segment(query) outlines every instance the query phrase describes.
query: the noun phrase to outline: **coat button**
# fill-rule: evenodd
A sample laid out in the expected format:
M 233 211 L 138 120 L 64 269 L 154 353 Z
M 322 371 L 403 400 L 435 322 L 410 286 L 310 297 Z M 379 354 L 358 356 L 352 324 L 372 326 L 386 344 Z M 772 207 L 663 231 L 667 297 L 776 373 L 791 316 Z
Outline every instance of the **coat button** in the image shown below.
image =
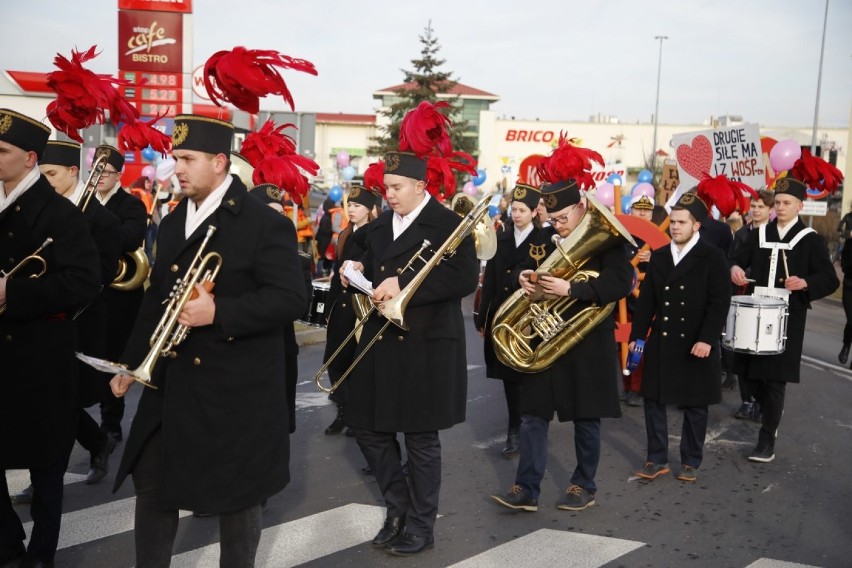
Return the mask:
M 669 302 L 667 301 L 665 302 L 664 303 L 665 306 L 669 306 Z
M 683 302 L 680 302 L 680 305 L 683 306 L 685 305 L 685 302 L 681 301 Z
M 684 288 L 684 285 L 680 285 L 679 288 L 681 290 L 685 289 Z
M 681 317 L 683 318 L 680 318 L 680 321 L 683 322 L 685 321 L 685 318 Z
M 382 273 L 385 269 L 386 268 L 382 265 L 381 267 L 380 265 L 380 271 L 382 271 Z
M 14 234 L 11 231 L 7 233 L 7 235 L 9 238 L 13 238 Z
M 201 359 L 197 357 L 195 359 L 194 357 L 193 364 L 196 366 L 200 366 L 201 364 Z
M 12 341 L 13 338 L 11 334 L 7 334 L 6 336 L 5 334 L 5 340 L 8 341 Z
M 170 269 L 172 272 L 176 272 L 179 270 L 179 266 L 176 264 L 172 264 L 174 265 L 171 265 Z
M 397 268 L 396 271 L 397 274 L 401 274 L 402 272 L 402 268 Z
M 10 257 L 8 259 L 9 264 L 13 264 L 15 263 L 14 258 Z
M 670 288 L 669 286 L 665 286 L 664 289 L 664 290 L 668 291 Z
M 377 339 L 379 340 L 377 341 L 382 341 L 383 339 L 383 335 L 379 335 Z
M 346 303 L 341 303 L 341 307 L 344 308 L 346 307 Z
M 665 336 L 663 337 L 667 336 L 667 332 L 663 331 L 665 332 L 662 332 L 662 336 Z
M 404 337 L 402 336 L 398 336 L 398 341 L 400 342 L 404 341 Z
M 682 332 L 680 335 L 681 338 L 684 338 L 685 336 Z
M 15 212 L 20 212 L 21 208 L 20 205 L 16 205 L 14 209 Z
M 663 321 L 668 321 L 669 317 L 668 319 L 668 316 L 664 316 L 663 319 Z
M 227 338 L 227 342 L 233 342 L 235 338 L 232 336 Z
M 508 287 L 504 287 L 504 291 L 508 291 L 509 290 Z
M 511 269 L 507 269 L 506 272 L 506 274 L 511 274 Z

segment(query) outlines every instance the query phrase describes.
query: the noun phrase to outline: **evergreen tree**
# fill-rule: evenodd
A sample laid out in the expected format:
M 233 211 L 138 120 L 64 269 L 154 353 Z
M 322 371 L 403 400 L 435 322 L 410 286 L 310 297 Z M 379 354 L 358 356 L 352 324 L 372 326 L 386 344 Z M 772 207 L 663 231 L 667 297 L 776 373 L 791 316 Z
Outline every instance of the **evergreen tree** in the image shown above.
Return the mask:
M 379 111 L 379 115 L 387 119 L 387 125 L 379 127 L 379 134 L 372 138 L 374 145 L 367 150 L 370 155 L 381 156 L 390 151 L 398 150 L 398 140 L 401 121 L 409 110 L 416 108 L 422 101 L 439 102 L 438 94 L 449 93 L 458 82 L 452 78 L 452 72 L 440 70 L 445 61 L 437 56 L 440 46 L 429 21 L 423 35 L 419 36 L 422 47 L 419 58 L 411 60 L 413 70 L 402 69 L 404 76 L 404 87 L 396 90 L 394 94 L 399 99 L 389 107 Z M 476 150 L 476 138 L 462 135 L 468 128 L 467 122 L 457 118 L 461 109 L 456 97 L 448 99 L 443 97 L 439 100 L 445 100 L 451 104 L 450 118 L 454 126 L 451 133 L 453 148 L 473 154 Z

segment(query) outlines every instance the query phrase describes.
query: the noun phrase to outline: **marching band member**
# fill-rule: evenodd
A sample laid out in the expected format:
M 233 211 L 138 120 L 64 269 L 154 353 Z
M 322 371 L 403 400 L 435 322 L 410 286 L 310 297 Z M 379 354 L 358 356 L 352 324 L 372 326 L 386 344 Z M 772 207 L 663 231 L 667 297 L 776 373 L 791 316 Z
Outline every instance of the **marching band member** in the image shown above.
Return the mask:
M 366 234 L 367 226 L 374 218 L 373 212 L 381 201 L 381 197 L 366 187 L 355 184 L 350 189 L 347 206 L 349 217 L 349 224 L 341 233 L 337 242 L 337 252 L 326 305 L 330 306 L 324 362 L 328 361 L 331 356 L 354 327 L 356 320 L 352 295 L 359 292 L 342 287 L 340 271 L 344 261 L 351 260 L 360 260 L 365 251 L 365 243 L 362 237 Z M 329 367 L 328 372 L 333 385 L 353 361 L 356 345 L 353 340 Z M 342 391 L 336 391 L 328 397 L 335 402 L 337 409 L 336 419 L 325 429 L 325 435 L 336 435 L 343 431 L 345 424 L 344 397 Z M 356 239 L 356 231 L 363 231 Z M 340 386 L 345 388 L 345 383 Z
M 506 443 L 500 454 L 507 457 L 519 452 L 519 443 L 521 419 L 520 410 L 520 393 L 523 374 L 504 365 L 497 360 L 491 340 L 492 317 L 499 307 L 516 289 L 514 270 L 519 263 L 530 257 L 531 247 L 535 247 L 539 229 L 532 223 L 542 193 L 535 187 L 520 183 L 515 186 L 510 207 L 511 225 L 504 225 L 504 230 L 497 233 L 497 251 L 494 257 L 487 262 L 484 274 L 480 307 L 474 319 L 475 325 L 484 339 L 484 354 L 486 365 L 486 376 L 502 380 L 508 411 L 508 427 Z M 538 254 L 543 262 L 545 256 L 544 247 L 540 245 Z
M 53 566 L 62 517 L 63 479 L 75 436 L 78 408 L 76 400 L 77 363 L 74 354 L 76 347 L 75 311 L 96 297 L 100 283 L 98 253 L 82 213 L 69 201 L 59 196 L 36 166 L 42 156 L 51 129 L 32 118 L 8 109 L 0 109 L 0 259 L 0 307 L 0 353 L 4 390 L 0 403 L 0 469 L 28 469 L 34 490 L 30 510 L 33 521 L 32 535 L 25 551 L 25 530 L 11 505 L 5 474 L 0 476 L 0 564 L 23 562 L 21 566 Z M 41 263 L 22 261 L 46 243 L 48 238 L 53 239 L 37 254 L 46 264 L 42 277 L 30 278 L 41 270 Z M 21 267 L 11 276 L 7 276 L 16 265 Z
M 95 158 L 106 154 L 107 163 L 96 189 L 95 198 L 108 210 L 118 217 L 121 223 L 120 252 L 124 254 L 131 254 L 143 245 L 147 226 L 147 212 L 142 201 L 136 199 L 122 187 L 120 178 L 125 160 L 123 152 L 112 146 L 104 144 L 96 147 Z M 108 286 L 103 291 L 104 300 L 107 306 L 106 343 L 107 360 L 117 361 L 125 347 L 140 306 L 144 291 L 141 286 L 133 290 L 118 290 Z M 119 443 L 123 438 L 121 423 L 124 413 L 124 398 L 109 397 L 107 401 L 101 404 L 101 429 Z
M 647 455 L 645 466 L 635 474 L 647 480 L 669 472 L 666 405 L 683 406 L 683 423 L 680 448 L 681 466 L 677 479 L 688 482 L 696 481 L 696 470 L 701 465 L 708 418 L 708 406 L 721 401 L 719 340 L 730 302 L 730 287 L 727 283 L 725 255 L 699 236 L 700 224 L 708 217 L 708 207 L 695 193 L 687 192 L 677 201 L 670 214 L 671 245 L 652 252 L 634 313 L 629 350 L 634 350 L 637 339 L 644 339 L 650 330 L 650 336 L 644 351 L 645 362 L 642 386 L 647 440 Z
M 595 477 L 600 457 L 600 435 L 601 417 L 621 417 L 616 376 L 621 373 L 615 356 L 614 319 L 606 318 L 548 369 L 524 378 L 521 389 L 520 458 L 515 476 L 515 483 L 508 493 L 490 495 L 496 503 L 515 510 L 537 511 L 541 480 L 545 474 L 549 423 L 555 414 L 560 422 L 573 421 L 575 450 L 577 463 L 568 487 L 556 505 L 561 510 L 580 511 L 595 504 Z M 547 256 L 556 249 L 551 237 L 566 238 L 579 225 L 587 210 L 587 199 L 580 194 L 580 186 L 593 187 L 594 183 L 588 173 L 592 160 L 604 163 L 598 153 L 574 146 L 562 136 L 559 145 L 552 155 L 538 164 L 539 176 L 546 182 L 541 189 L 552 229 L 540 231 L 539 241 L 547 246 Z M 595 304 L 601 306 L 622 299 L 631 290 L 633 270 L 624 247 L 616 246 L 588 259 L 582 270 L 596 270 L 600 275 L 585 282 L 573 282 L 551 275 L 539 275 L 538 280 L 544 293 L 575 298 L 579 309 Z M 537 289 L 530 279 L 535 263 L 528 258 L 517 281 L 529 295 Z
M 413 555 L 433 547 L 441 479 L 441 446 L 438 432 L 465 420 L 467 382 L 464 323 L 460 300 L 476 290 L 479 272 L 473 237 L 466 237 L 451 257 L 444 259 L 426 276 L 404 313 L 407 332 L 393 325 L 377 336 L 386 319 L 373 315 L 363 327 L 359 351 L 368 338 L 377 337 L 374 347 L 365 352 L 345 388 L 345 422 L 355 430 L 357 442 L 375 476 L 387 508 L 385 524 L 372 541 L 374 548 L 385 548 L 392 555 Z M 364 262 L 352 264 L 374 284 L 373 301 L 385 302 L 398 296 L 419 272 L 420 262 L 412 265 L 413 270 L 403 270 L 427 238 L 434 248 L 445 242 L 461 222 L 458 215 L 438 202 L 439 193 L 455 190 L 455 178 L 427 178 L 427 169 L 441 173 L 450 169 L 449 162 L 460 155 L 449 148 L 449 120 L 438 110 L 448 105 L 423 103 L 405 117 L 400 137 L 400 151 L 385 155 L 386 200 L 390 209 L 368 226 Z M 406 479 L 395 443 L 397 432 L 404 432 L 410 472 Z M 473 175 L 474 160 L 466 155 L 464 169 Z M 438 143 L 430 136 L 437 131 L 441 135 Z
M 775 460 L 775 442 L 784 407 L 786 383 L 798 383 L 800 379 L 800 366 L 807 314 L 811 302 L 829 295 L 839 286 L 839 281 L 829 257 L 825 240 L 801 221 L 799 215 L 806 197 L 807 184 L 789 175 L 775 181 L 775 203 L 776 219 L 749 233 L 747 241 L 731 255 L 731 281 L 740 287 L 749 284 L 744 270 L 750 269 L 750 277 L 756 286 L 766 286 L 773 295 L 789 293 L 785 351 L 776 355 L 754 355 L 738 353 L 736 358 L 740 374 L 748 380 L 748 389 L 761 406 L 762 420 L 756 447 L 748 456 L 748 461 L 766 463 Z
M 84 212 L 90 232 L 99 251 L 102 292 L 76 318 L 78 330 L 78 351 L 90 355 L 106 358 L 106 332 L 107 310 L 103 292 L 113 281 L 120 253 L 120 239 L 121 225 L 119 219 L 92 197 L 86 205 Z M 116 443 L 115 439 L 105 434 L 85 408 L 102 402 L 111 396 L 108 384 L 110 376 L 78 361 L 78 402 L 79 406 L 77 440 L 90 454 L 90 468 L 86 478 L 86 484 L 93 484 L 102 480 L 108 473 L 108 458 Z M 59 193 L 75 204 L 80 200 L 85 184 L 79 180 L 79 167 L 81 156 L 81 144 L 74 142 L 48 141 L 40 166 L 41 171 Z
M 260 536 L 261 502 L 283 489 L 289 481 L 289 426 L 284 369 L 284 326 L 299 316 L 306 299 L 292 225 L 248 194 L 240 178 L 228 174 L 233 127 L 232 123 L 190 114 L 175 117 L 172 150 L 184 199 L 161 224 L 157 239 L 158 260 L 122 359 L 132 369 L 142 361 L 176 279 L 186 272 L 210 225 L 217 227 L 207 250 L 221 254 L 221 268 L 215 282 L 215 296 L 196 285 L 198 297 L 187 302 L 177 322 L 192 329 L 174 358 L 161 358 L 154 369 L 153 384 L 158 389 L 144 388 L 116 478 L 116 491 L 128 474 L 132 474 L 136 496 L 135 538 L 137 566 L 168 566 L 171 557 L 180 509 L 219 514 L 221 566 L 252 566 Z M 110 383 L 115 396 L 124 396 L 134 379 L 117 374 Z

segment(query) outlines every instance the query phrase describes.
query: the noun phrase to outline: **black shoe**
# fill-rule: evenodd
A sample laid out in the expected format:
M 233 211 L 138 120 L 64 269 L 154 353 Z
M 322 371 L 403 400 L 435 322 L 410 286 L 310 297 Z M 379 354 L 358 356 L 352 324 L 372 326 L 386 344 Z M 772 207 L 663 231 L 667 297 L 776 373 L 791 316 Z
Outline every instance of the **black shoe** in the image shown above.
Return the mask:
M 387 547 L 388 553 L 398 556 L 409 556 L 417 554 L 434 547 L 434 537 L 424 537 L 405 532 L 397 541 Z
M 514 510 L 522 510 L 532 512 L 538 511 L 537 500 L 533 498 L 524 490 L 518 485 L 514 485 L 506 495 L 492 495 L 489 497 L 497 503 Z
M 850 344 L 843 344 L 842 348 L 838 356 L 838 359 L 841 364 L 846 364 L 847 362 L 850 350 Z
M 90 468 L 85 479 L 86 484 L 94 484 L 105 478 L 109 470 L 109 466 L 108 459 L 116 444 L 116 440 L 112 437 L 107 435 L 105 447 L 100 453 L 91 455 L 90 462 Z
M 740 419 L 750 419 L 752 415 L 753 411 L 753 402 L 747 401 L 742 403 L 740 407 L 734 415 L 735 418 Z
M 760 463 L 767 463 L 771 462 L 775 459 L 774 446 L 764 442 L 758 442 L 758 444 L 754 450 L 747 457 L 748 461 Z
M 382 528 L 372 540 L 371 543 L 373 547 L 380 548 L 384 547 L 394 540 L 401 536 L 404 532 L 405 524 L 405 517 L 399 516 L 401 517 L 387 517 Z
M 754 402 L 749 417 L 750 420 L 757 423 L 762 423 L 762 410 L 758 402 Z
M 337 406 L 337 414 L 335 419 L 324 431 L 325 435 L 336 435 L 341 433 L 345 427 L 343 405 L 338 403 Z
M 13 505 L 20 505 L 31 504 L 33 499 L 33 489 L 32 485 L 30 485 L 19 493 L 14 494 L 10 495 L 10 499 Z M 0 566 L 2 566 L 1 562 Z
M 508 430 L 507 437 L 505 447 L 501 451 L 501 455 L 508 457 L 518 453 L 519 451 L 519 430 Z
M 369 465 L 368 465 L 361 467 L 361 472 L 365 475 L 373 475 L 373 471 Z
M 14 551 L 8 550 L 0 555 L 0 568 L 17 568 L 22 560 L 25 558 L 26 550 L 22 544 L 19 544 Z
M 17 568 L 54 568 L 55 565 L 53 560 L 43 560 L 35 558 L 28 557 L 24 557 L 22 561 L 17 566 Z
M 557 508 L 562 510 L 579 511 L 595 505 L 595 499 L 594 494 L 577 485 L 571 485 L 560 498 L 557 504 Z

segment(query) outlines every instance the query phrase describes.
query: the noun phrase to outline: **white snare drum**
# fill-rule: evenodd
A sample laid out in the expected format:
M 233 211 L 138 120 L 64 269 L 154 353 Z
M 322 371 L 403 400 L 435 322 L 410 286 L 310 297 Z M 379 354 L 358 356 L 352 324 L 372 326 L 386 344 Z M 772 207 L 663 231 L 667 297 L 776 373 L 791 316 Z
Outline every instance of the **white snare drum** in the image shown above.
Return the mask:
M 785 350 L 787 319 L 788 312 L 786 301 L 776 297 L 739 295 L 732 297 L 722 341 L 723 346 L 731 351 L 758 354 L 780 354 Z

